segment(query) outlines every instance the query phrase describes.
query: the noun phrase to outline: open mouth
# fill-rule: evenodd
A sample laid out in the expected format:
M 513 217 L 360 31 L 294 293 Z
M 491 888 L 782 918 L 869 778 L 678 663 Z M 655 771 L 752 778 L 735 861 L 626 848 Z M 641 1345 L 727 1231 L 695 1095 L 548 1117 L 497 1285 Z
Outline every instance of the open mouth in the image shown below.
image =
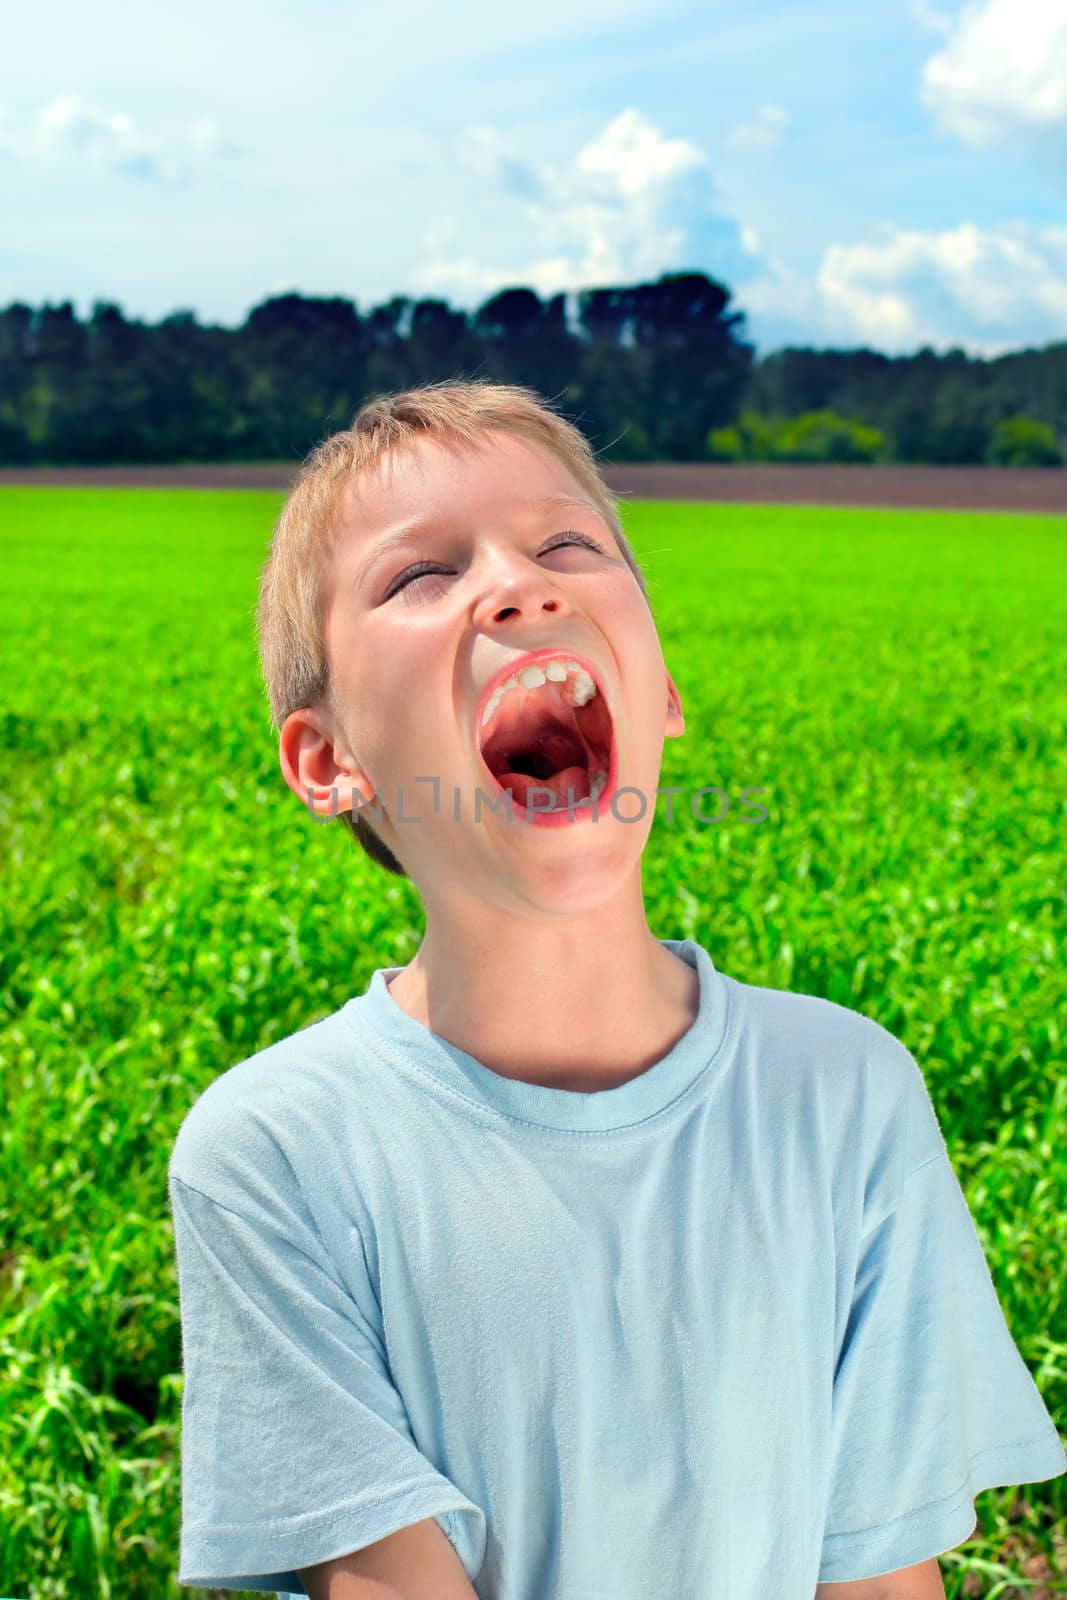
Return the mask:
M 578 806 L 584 800 L 586 813 L 608 786 L 611 775 L 613 732 L 609 710 L 591 675 L 577 663 L 562 658 L 523 670 L 520 681 L 505 689 L 479 735 L 479 748 L 486 766 L 500 789 L 510 790 L 515 801 L 538 816 Z M 531 790 L 541 790 L 532 796 L 532 805 L 527 798 Z M 551 802 L 545 790 L 556 798 Z

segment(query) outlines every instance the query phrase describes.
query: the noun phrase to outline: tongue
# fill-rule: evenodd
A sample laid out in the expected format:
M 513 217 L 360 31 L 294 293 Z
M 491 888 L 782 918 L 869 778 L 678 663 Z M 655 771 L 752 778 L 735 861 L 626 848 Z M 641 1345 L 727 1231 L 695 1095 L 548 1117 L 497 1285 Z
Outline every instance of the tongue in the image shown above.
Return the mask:
M 554 809 L 553 803 L 547 802 L 544 790 L 549 789 L 563 808 L 568 804 L 568 787 L 572 792 L 571 803 L 576 805 L 589 797 L 591 790 L 588 771 L 582 766 L 570 766 L 543 778 L 536 778 L 523 773 L 504 771 L 497 775 L 497 780 L 505 790 L 510 788 L 516 802 L 536 811 Z M 529 790 L 541 790 L 532 796 L 532 803 L 526 799 Z
M 511 757 L 519 765 L 534 768 L 534 774 L 541 771 L 542 777 L 523 771 L 515 771 L 509 765 L 495 776 L 504 789 L 511 788 L 515 801 L 530 808 L 527 796 L 534 789 L 549 790 L 556 800 L 550 802 L 543 792 L 532 796 L 532 807 L 536 810 L 550 810 L 559 802 L 564 808 L 568 802 L 568 788 L 572 791 L 572 804 L 588 798 L 591 792 L 590 777 L 586 766 L 575 763 L 577 751 L 575 738 L 569 734 L 554 730 L 541 735 L 533 750 L 526 752 L 526 758 L 520 762 L 518 756 Z

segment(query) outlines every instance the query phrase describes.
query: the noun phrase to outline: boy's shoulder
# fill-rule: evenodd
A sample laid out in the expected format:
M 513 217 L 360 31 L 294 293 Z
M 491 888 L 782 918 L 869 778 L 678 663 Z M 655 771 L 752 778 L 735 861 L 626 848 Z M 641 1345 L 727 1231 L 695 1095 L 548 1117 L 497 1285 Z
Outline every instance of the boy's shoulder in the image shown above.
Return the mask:
M 265 1046 L 221 1071 L 204 1087 L 185 1114 L 174 1140 L 168 1163 L 168 1177 L 225 1202 L 228 1192 L 237 1198 L 247 1192 L 247 1175 L 255 1173 L 278 1184 L 290 1177 L 284 1152 L 296 1123 L 306 1128 L 318 1117 L 329 1117 L 330 1080 L 336 1081 L 337 1068 L 351 1070 L 351 1038 L 340 1009 Z
M 847 1005 L 808 993 L 768 988 L 731 979 L 735 987 L 735 1069 L 751 1071 L 757 1081 L 761 1106 L 769 1112 L 773 1105 L 797 1115 L 806 1107 L 817 1106 L 820 1126 L 839 1148 L 843 1162 L 862 1149 L 871 1164 L 884 1167 L 893 1181 L 931 1157 L 944 1153 L 946 1147 L 921 1066 L 905 1043 L 874 1017 Z
M 825 1071 L 852 1070 L 865 1061 L 876 1062 L 880 1071 L 907 1076 L 916 1066 L 907 1048 L 888 1028 L 867 1013 L 828 998 L 805 992 L 767 987 L 733 978 L 729 980 L 735 992 L 734 1004 L 739 1014 L 736 1032 L 750 1037 L 775 1057 L 781 1055 L 797 1069 L 805 1065 Z

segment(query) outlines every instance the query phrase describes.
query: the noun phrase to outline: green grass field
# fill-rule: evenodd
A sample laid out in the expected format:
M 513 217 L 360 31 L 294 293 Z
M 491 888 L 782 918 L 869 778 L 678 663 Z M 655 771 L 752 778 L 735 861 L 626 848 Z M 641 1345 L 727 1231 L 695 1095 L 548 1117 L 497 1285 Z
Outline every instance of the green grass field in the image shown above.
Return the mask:
M 1 489 L 3 830 L 0 1214 L 0 1593 L 24 1600 L 159 1600 L 179 1592 L 181 1340 L 165 1168 L 182 1117 L 206 1084 L 236 1061 L 329 1013 L 363 988 L 375 966 L 406 963 L 420 941 L 421 908 L 412 886 L 373 866 L 339 825 L 317 823 L 284 785 L 258 672 L 253 622 L 257 580 L 281 496 L 266 492 Z M 661 783 L 724 789 L 731 808 L 717 826 L 658 812 L 643 862 L 649 925 L 658 936 L 700 939 L 721 969 L 744 981 L 822 995 L 878 1019 L 921 1064 L 1011 1332 L 1062 1434 L 1067 1418 L 1067 1079 L 1062 1073 L 1067 682 L 1058 670 L 1067 615 L 1062 573 L 1067 517 L 631 502 L 624 524 L 647 574 L 667 661 L 687 709 L 687 734 L 665 744 Z M 941 1558 L 947 1596 L 1011 1595 L 1067 1589 L 1067 1479 L 979 1495 L 977 1536 Z M 754 826 L 740 791 L 760 787 L 769 820 Z

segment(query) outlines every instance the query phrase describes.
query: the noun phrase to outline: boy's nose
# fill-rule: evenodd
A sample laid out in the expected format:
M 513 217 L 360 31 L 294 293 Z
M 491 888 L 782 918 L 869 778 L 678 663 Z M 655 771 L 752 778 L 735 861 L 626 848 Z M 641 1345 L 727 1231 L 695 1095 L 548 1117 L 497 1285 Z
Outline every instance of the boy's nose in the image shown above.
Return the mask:
M 552 589 L 551 581 L 542 573 L 514 568 L 506 572 L 498 571 L 486 579 L 482 593 L 474 609 L 474 622 L 484 631 L 501 622 L 518 617 L 535 619 L 544 615 L 555 616 L 567 611 L 567 602 Z

